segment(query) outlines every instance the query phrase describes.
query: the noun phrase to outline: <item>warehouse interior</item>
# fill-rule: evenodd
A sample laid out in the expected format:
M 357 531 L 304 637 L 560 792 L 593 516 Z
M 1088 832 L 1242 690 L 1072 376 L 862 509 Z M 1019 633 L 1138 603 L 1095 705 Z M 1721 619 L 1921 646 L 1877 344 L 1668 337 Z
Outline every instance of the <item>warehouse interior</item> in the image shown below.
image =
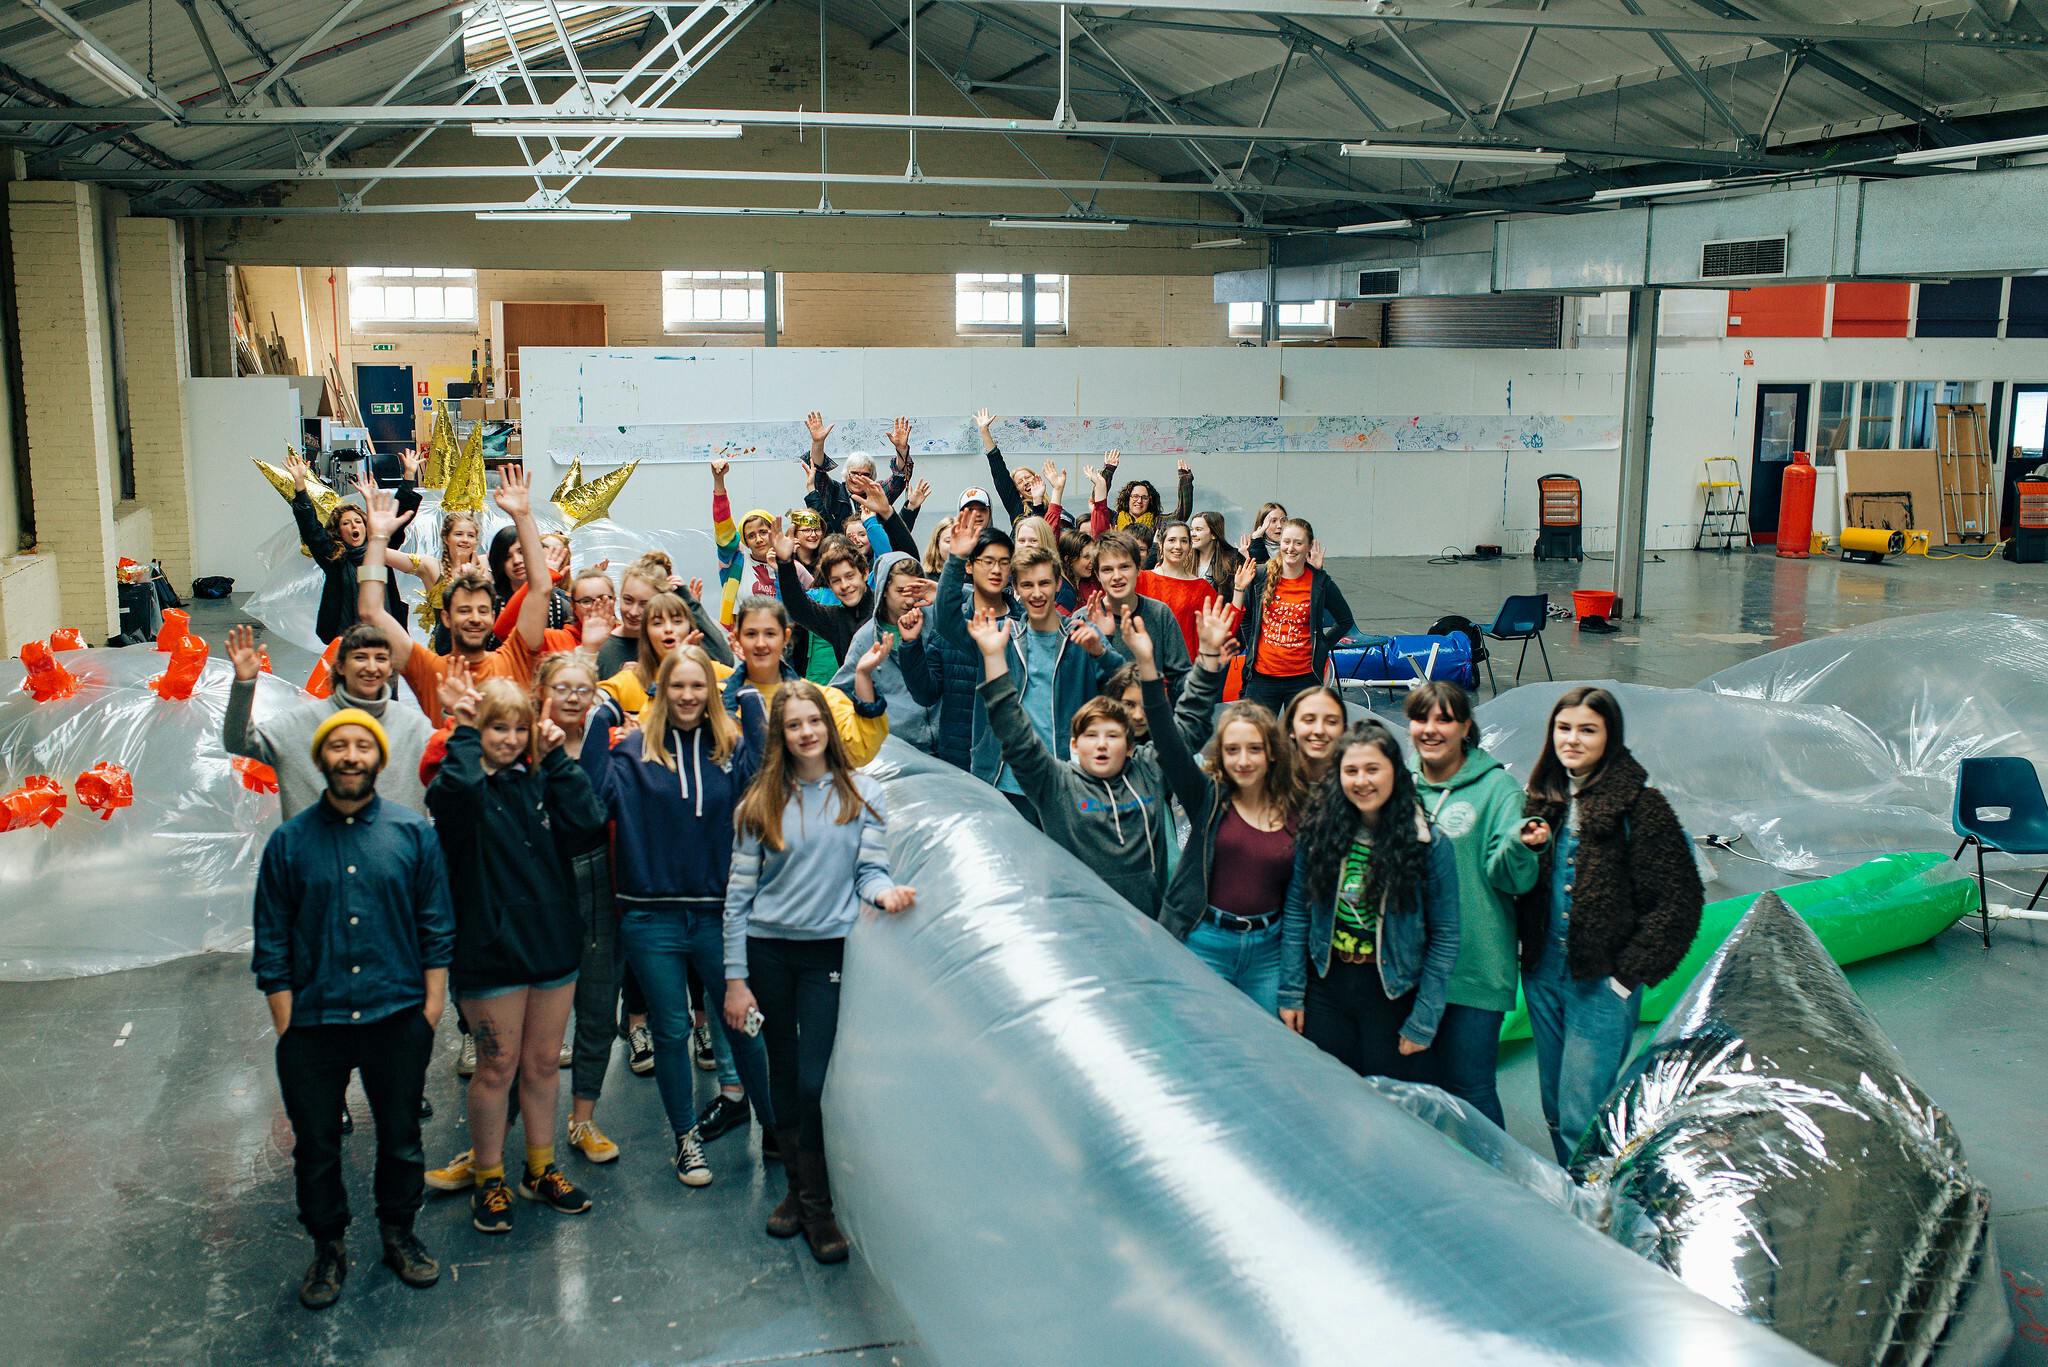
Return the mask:
M 1448 617 L 1491 623 L 1515 595 L 1544 595 L 1539 642 L 1493 639 L 1486 701 L 1569 680 L 1689 690 L 1746 661 L 1928 613 L 1970 614 L 1980 633 L 1942 668 L 1972 717 L 1973 683 L 2048 616 L 2048 252 L 2034 217 L 2048 190 L 2048 5 L 2041 0 L 1401 0 L 316 0 L 25 0 L 0 16 L 0 634 L 8 692 L 52 633 L 148 651 L 170 586 L 220 662 L 229 627 L 255 624 L 277 676 L 307 679 L 323 642 L 279 626 L 266 595 L 300 575 L 286 484 L 251 467 L 304 451 L 339 494 L 357 472 L 391 486 L 407 448 L 478 442 L 492 476 L 522 465 L 538 491 L 630 466 L 616 524 L 690 537 L 677 571 L 716 581 L 709 460 L 730 455 L 733 507 L 791 507 L 811 411 L 875 440 L 898 413 L 919 429 L 918 471 L 947 511 L 987 470 L 967 415 L 991 408 L 1016 450 L 1080 471 L 1121 441 L 1124 475 L 1171 490 L 1180 467 L 1235 541 L 1268 501 L 1305 516 L 1366 637 L 1432 636 Z M 779 1177 L 728 1140 L 717 1186 L 677 1193 L 652 1087 L 624 1077 L 606 1122 L 627 1157 L 596 1177 L 597 1211 L 478 1249 L 438 1197 L 421 1219 L 451 1276 L 422 1298 L 361 1263 L 339 1308 L 314 1318 L 290 1302 L 304 1235 L 291 1221 L 292 1146 L 243 945 L 53 969 L 0 918 L 0 1016 L 21 1044 L 0 1065 L 0 1090 L 21 1117 L 0 1152 L 31 1183 L 8 1237 L 26 1269 L 0 1297 L 0 1325 L 38 1359 L 294 1361 L 954 1362 L 966 1316 L 939 1327 L 860 1237 L 844 1270 L 755 1237 Z M 2043 927 L 2020 912 L 2046 848 L 1990 895 L 2003 905 L 1848 970 L 1848 982 L 1961 1139 L 1989 1201 L 2011 1342 L 1969 1361 L 2048 1364 L 2048 1215 L 2034 1119 Z M 0 887 L 86 922 L 100 912 L 25 844 L 43 834 L 0 828 Z M 426 1082 L 428 1162 L 467 1143 L 451 1019 Z M 1500 1055 L 1508 1134 L 1545 1152 L 1534 1049 L 1514 1041 Z M 1206 1361 L 1323 1361 L 1328 1345 L 1223 1338 Z M 1132 1253 L 1127 1297 L 1200 1300 L 1172 1265 Z M 29 734 L 0 717 L 0 789 L 36 772 Z M 996 1236 L 963 1218 L 933 1224 L 967 1268 Z M 374 1151 L 361 1094 L 348 1180 L 367 1194 Z M 1967 752 L 2048 756 L 2023 727 Z M 1399 729 L 1401 690 L 1365 687 L 1357 699 Z M 1919 851 L 1954 848 L 1945 809 Z M 1961 750 L 1927 761 L 1950 787 Z M 1703 745 L 1732 766 L 1743 739 Z

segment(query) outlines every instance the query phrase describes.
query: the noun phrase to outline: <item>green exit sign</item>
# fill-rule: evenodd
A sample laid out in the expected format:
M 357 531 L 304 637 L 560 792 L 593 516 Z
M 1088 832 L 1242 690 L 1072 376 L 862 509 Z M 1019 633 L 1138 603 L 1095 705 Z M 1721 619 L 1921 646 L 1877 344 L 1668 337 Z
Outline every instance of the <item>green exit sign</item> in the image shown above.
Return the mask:
M 371 345 L 371 350 L 377 352 L 389 352 L 395 350 L 395 344 L 389 343 L 376 343 Z
M 367 407 L 368 413 L 372 415 L 404 415 L 407 411 L 407 406 L 401 402 L 371 402 Z

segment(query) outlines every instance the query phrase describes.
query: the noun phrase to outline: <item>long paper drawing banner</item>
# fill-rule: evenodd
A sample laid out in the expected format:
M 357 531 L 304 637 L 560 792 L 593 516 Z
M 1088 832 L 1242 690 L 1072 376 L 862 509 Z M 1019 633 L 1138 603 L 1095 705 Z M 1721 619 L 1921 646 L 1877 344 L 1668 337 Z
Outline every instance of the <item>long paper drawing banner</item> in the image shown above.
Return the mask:
M 1237 452 L 1523 452 L 1613 450 L 1620 445 L 1620 419 L 1613 416 L 1533 415 L 1396 416 L 1005 417 L 993 429 L 1004 450 L 1013 455 L 1068 455 L 1119 449 L 1126 454 L 1207 454 Z M 665 463 L 799 459 L 810 449 L 802 424 L 794 422 L 734 422 L 722 423 L 570 424 L 551 427 L 547 454 L 560 466 L 580 458 L 587 467 L 602 468 L 634 462 Z M 981 447 L 971 419 L 962 416 L 914 419 L 910 445 L 912 455 L 979 454 Z M 861 449 L 887 459 L 889 421 L 853 418 L 836 424 L 830 446 L 837 456 Z

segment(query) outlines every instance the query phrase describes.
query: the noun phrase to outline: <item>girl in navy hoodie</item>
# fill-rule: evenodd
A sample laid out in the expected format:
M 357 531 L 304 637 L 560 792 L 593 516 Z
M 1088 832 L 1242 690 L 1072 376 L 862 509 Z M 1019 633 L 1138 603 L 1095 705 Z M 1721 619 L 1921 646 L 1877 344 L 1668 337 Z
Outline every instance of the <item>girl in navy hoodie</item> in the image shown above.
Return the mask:
M 758 691 L 743 686 L 737 699 L 738 721 L 727 711 L 711 659 L 701 646 L 688 645 L 667 653 L 656 670 L 641 729 L 622 738 L 604 771 L 603 799 L 615 826 L 615 898 L 623 913 L 619 936 L 648 1003 L 657 1083 L 676 1141 L 674 1164 L 679 1182 L 699 1187 L 712 1181 L 694 1108 L 688 971 L 693 964 L 704 984 L 714 1031 L 725 1033 L 723 916 L 734 843 L 733 810 L 760 763 L 765 723 Z M 725 1035 L 738 1084 L 727 1084 L 712 1106 L 740 1107 L 749 1098 L 766 1137 L 774 1132 L 765 1054 L 758 1037 L 736 1032 Z

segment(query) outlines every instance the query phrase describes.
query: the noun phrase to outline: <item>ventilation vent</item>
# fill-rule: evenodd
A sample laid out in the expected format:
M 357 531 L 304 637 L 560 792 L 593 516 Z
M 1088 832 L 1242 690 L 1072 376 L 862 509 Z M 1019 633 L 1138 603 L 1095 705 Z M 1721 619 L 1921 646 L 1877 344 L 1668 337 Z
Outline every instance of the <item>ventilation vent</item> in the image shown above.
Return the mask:
M 1701 248 L 1700 279 L 1713 279 L 1783 276 L 1786 272 L 1787 236 L 1704 242 Z
M 1372 270 L 1359 272 L 1357 294 L 1361 298 L 1390 297 L 1398 295 L 1400 291 L 1400 271 L 1395 270 Z

